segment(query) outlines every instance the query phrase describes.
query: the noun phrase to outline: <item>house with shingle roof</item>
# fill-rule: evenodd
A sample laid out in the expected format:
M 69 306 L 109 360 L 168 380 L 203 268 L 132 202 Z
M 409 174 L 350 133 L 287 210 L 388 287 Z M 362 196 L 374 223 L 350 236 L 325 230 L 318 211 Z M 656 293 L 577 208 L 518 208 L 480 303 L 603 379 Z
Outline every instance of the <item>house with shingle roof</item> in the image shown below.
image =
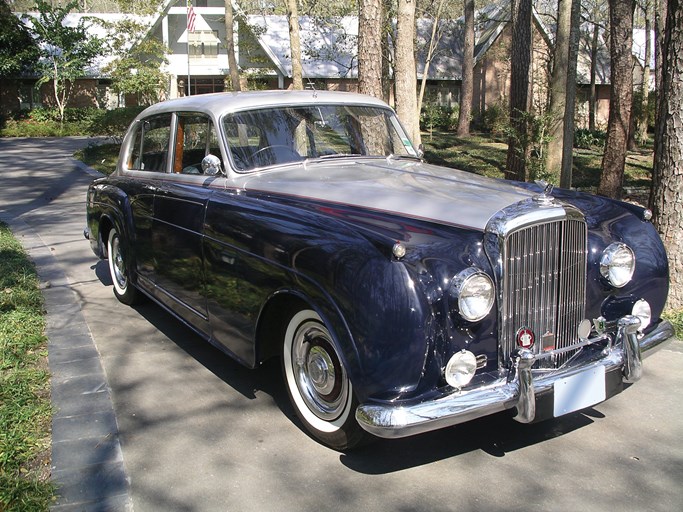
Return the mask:
M 229 70 L 225 45 L 224 0 L 194 0 L 195 26 L 192 32 L 187 31 L 187 9 L 185 0 L 165 0 L 157 14 L 144 20 L 150 26 L 146 36 L 161 41 L 168 50 L 168 97 L 223 91 Z M 300 22 L 304 82 L 310 87 L 332 90 L 357 91 L 357 53 L 358 21 L 356 16 L 327 19 L 302 16 Z M 234 32 L 236 56 L 241 75 L 249 82 L 251 88 L 285 89 L 291 86 L 292 76 L 288 24 L 285 16 L 245 14 L 235 3 L 236 12 Z M 509 1 L 490 3 L 476 13 L 474 108 L 475 115 L 494 105 L 506 103 L 509 92 L 511 27 Z M 440 19 L 437 32 L 440 36 L 427 74 L 427 100 L 443 106 L 452 106 L 458 103 L 462 73 L 463 19 Z M 539 108 L 546 103 L 552 31 L 534 11 L 533 20 L 533 54 L 532 61 L 533 107 Z M 76 95 L 72 105 L 119 106 L 124 99 L 111 96 L 109 79 L 94 70 L 78 87 L 90 92 Z M 606 120 L 609 107 L 609 54 L 602 37 L 598 59 L 598 118 Z M 433 19 L 418 19 L 417 24 L 417 71 L 419 81 L 425 74 L 427 48 L 432 33 Z M 590 55 L 586 42 L 582 41 L 578 68 L 579 112 L 586 109 L 587 94 L 585 84 L 589 83 Z M 14 95 L 21 98 L 31 96 L 31 77 L 24 77 Z M 634 37 L 634 70 L 642 61 L 643 37 Z M 26 102 L 22 98 L 21 107 L 41 103 L 37 101 Z M 96 17 L 109 17 L 113 15 L 91 14 Z M 76 20 L 79 14 L 69 15 Z

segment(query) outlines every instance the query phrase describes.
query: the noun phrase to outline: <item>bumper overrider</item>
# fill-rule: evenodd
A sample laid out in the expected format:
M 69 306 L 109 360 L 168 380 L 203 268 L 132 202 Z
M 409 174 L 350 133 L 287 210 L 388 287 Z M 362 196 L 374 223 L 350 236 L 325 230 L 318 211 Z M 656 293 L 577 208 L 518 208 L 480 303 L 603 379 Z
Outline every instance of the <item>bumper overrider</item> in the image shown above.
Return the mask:
M 532 370 L 535 360 L 548 354 L 534 355 L 530 350 L 520 349 L 514 354 L 512 366 L 507 376 L 485 386 L 464 390 L 456 390 L 435 399 L 413 403 L 368 403 L 360 405 L 356 411 L 356 418 L 362 428 L 376 436 L 384 438 L 401 438 L 454 425 L 506 410 L 516 409 L 515 420 L 527 423 L 547 417 L 556 417 L 599 403 L 621 391 L 624 383 L 633 383 L 642 376 L 642 358 L 651 354 L 675 334 L 670 322 L 662 321 L 651 332 L 641 337 L 637 334 L 641 322 L 636 316 L 625 316 L 618 321 L 616 335 L 603 334 L 584 343 L 586 347 L 604 343 L 604 348 L 594 357 L 551 372 Z M 539 407 L 545 410 L 538 412 Z

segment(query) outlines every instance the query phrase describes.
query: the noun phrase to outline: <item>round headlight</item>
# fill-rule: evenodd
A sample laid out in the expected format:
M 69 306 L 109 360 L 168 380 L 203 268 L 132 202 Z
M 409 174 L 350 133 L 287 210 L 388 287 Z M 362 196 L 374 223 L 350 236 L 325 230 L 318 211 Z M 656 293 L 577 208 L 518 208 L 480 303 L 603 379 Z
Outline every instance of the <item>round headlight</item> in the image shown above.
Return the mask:
M 469 383 L 475 374 L 477 366 L 476 357 L 471 351 L 463 350 L 453 355 L 448 362 L 444 371 L 444 376 L 447 383 L 451 386 L 457 388 L 461 388 Z
M 450 294 L 457 302 L 459 314 L 465 319 L 469 321 L 478 321 L 484 318 L 489 312 L 493 306 L 495 295 L 495 290 L 493 282 L 489 276 L 482 271 L 472 267 L 468 267 L 452 279 L 450 287 Z
M 620 288 L 627 284 L 631 279 L 635 268 L 635 257 L 632 250 L 626 245 L 622 243 L 612 243 L 603 252 L 600 262 L 600 273 L 615 287 Z
M 652 316 L 650 304 L 645 300 L 642 299 L 637 301 L 634 305 L 632 309 L 632 315 L 638 317 L 641 322 L 639 329 L 641 332 L 650 325 Z

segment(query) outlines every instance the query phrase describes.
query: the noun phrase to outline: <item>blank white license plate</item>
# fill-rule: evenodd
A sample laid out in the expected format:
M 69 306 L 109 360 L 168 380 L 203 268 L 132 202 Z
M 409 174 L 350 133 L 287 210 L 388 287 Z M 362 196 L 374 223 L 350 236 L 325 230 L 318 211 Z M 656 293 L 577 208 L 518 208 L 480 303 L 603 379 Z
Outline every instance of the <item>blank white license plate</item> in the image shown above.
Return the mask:
M 554 383 L 554 416 L 558 417 L 590 406 L 603 401 L 606 399 L 605 381 L 605 371 L 604 367 L 598 367 L 593 369 L 559 380 Z

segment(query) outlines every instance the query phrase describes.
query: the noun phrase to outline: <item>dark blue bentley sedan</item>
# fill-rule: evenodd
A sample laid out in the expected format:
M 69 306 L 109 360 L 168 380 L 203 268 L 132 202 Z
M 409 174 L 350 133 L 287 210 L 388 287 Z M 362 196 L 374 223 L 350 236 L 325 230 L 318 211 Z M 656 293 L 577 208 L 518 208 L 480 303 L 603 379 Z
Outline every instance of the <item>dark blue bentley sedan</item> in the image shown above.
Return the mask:
M 372 98 L 348 93 L 279 91 L 204 95 L 168 101 L 148 108 L 133 122 L 123 142 L 115 174 L 95 181 L 88 190 L 86 234 L 96 255 L 107 259 L 117 298 L 131 305 L 143 296 L 150 297 L 213 344 L 250 368 L 273 356 L 281 356 L 283 380 L 296 413 L 310 434 L 333 449 L 348 450 L 372 435 L 396 439 L 507 410 L 524 423 L 560 416 L 599 403 L 641 377 L 643 357 L 674 334 L 671 325 L 660 318 L 668 292 L 668 267 L 664 249 L 645 209 L 608 199 L 539 185 L 494 180 L 425 163 L 388 105 Z

